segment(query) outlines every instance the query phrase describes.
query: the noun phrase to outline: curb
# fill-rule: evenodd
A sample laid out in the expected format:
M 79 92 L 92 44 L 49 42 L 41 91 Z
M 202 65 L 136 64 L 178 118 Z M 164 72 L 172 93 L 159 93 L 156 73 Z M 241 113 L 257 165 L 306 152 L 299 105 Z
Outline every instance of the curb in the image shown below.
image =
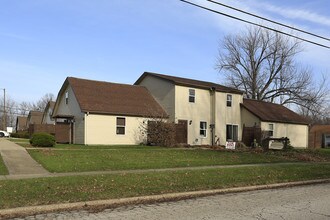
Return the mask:
M 311 180 L 294 182 L 284 183 L 279 183 L 267 185 L 263 185 L 240 187 L 221 189 L 198 191 L 165 194 L 159 195 L 146 196 L 126 198 L 105 200 L 99 200 L 82 202 L 70 203 L 47 205 L 37 206 L 21 207 L 17 208 L 7 209 L 0 210 L 0 219 L 5 219 L 23 217 L 54 212 L 72 211 L 83 210 L 91 211 L 96 212 L 101 211 L 105 209 L 128 205 L 147 204 L 158 202 L 167 202 L 193 198 L 200 197 L 209 196 L 218 194 L 235 193 L 251 191 L 257 190 L 272 189 L 315 184 L 330 183 L 330 177 L 329 179 Z

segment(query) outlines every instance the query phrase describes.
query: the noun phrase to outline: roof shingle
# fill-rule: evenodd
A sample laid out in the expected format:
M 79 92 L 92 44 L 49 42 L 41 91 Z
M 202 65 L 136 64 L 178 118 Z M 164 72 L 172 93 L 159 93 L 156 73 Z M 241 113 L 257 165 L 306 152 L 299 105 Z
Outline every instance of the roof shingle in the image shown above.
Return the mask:
M 231 93 L 238 94 L 243 94 L 243 92 L 234 88 L 227 87 L 222 85 L 210 82 L 203 81 L 185 78 L 172 76 L 155 73 L 148 72 L 144 72 L 140 77 L 134 84 L 137 85 L 147 76 L 151 76 L 155 77 L 172 82 L 176 85 L 180 85 L 185 86 L 197 88 L 206 89 L 214 88 L 216 91 L 221 92 Z
M 261 101 L 249 99 L 243 99 L 243 103 L 241 105 L 260 119 L 261 121 L 274 122 L 288 123 L 295 124 L 304 124 L 308 125 L 308 122 L 302 117 L 296 113 L 285 107 L 281 105 L 268 102 Z
M 98 81 L 82 79 L 72 77 L 68 77 L 67 80 L 71 86 L 82 111 L 87 112 L 105 114 L 125 115 L 129 116 L 156 117 L 167 117 L 167 115 L 163 108 L 159 105 L 146 88 L 142 86 L 137 86 Z

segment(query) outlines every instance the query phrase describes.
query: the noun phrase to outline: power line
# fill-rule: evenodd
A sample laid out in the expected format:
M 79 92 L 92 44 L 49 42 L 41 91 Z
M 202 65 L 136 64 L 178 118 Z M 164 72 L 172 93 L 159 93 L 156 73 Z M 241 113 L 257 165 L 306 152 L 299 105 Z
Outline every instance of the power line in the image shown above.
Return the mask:
M 295 38 L 302 41 L 312 44 L 325 48 L 330 49 L 330 46 L 327 46 L 316 42 L 299 37 L 292 34 L 286 33 L 282 31 L 277 30 L 273 28 L 272 28 L 262 25 L 249 21 L 221 12 L 205 7 L 185 0 L 179 0 L 183 2 L 194 6 L 211 12 L 218 14 L 246 23 L 253 25 L 279 33 L 290 37 Z
M 275 24 L 278 25 L 291 29 L 297 31 L 319 38 L 325 40 L 330 41 L 330 38 L 324 37 L 320 35 L 309 32 L 295 27 L 278 22 L 261 16 L 245 11 L 228 5 L 216 1 L 210 0 L 205 0 L 215 4 L 220 5 L 227 8 L 238 11 L 239 12 L 255 17 Z

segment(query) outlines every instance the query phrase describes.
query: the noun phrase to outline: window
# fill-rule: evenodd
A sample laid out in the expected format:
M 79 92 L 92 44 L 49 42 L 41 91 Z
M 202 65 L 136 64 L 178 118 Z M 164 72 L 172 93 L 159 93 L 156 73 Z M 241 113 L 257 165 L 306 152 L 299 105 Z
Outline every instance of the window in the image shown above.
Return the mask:
M 274 131 L 274 124 L 270 124 L 268 125 L 269 129 L 268 127 L 269 137 L 273 137 Z
M 205 137 L 206 137 L 207 127 L 207 123 L 202 121 L 200 123 L 200 136 Z
M 232 105 L 232 95 L 228 94 L 227 95 L 227 107 L 231 107 Z
M 226 125 L 226 140 L 237 141 L 238 141 L 238 125 L 228 125 L 230 124 Z
M 68 90 L 65 94 L 65 104 L 68 104 L 69 95 L 68 94 Z
M 195 90 L 193 89 L 189 89 L 189 102 L 194 103 L 195 103 Z
M 126 122 L 125 118 L 117 117 L 116 120 L 116 134 L 119 135 L 124 135 L 125 133 L 125 128 Z

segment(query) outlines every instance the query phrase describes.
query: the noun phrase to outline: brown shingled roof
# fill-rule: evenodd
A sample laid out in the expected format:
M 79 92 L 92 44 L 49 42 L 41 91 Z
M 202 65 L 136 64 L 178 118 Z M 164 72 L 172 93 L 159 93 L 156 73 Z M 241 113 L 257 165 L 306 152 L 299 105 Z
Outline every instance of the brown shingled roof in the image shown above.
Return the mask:
M 27 123 L 30 124 L 41 124 L 42 122 L 43 112 L 37 111 L 30 111 L 28 116 Z
M 26 130 L 27 128 L 26 123 L 27 125 L 27 117 L 23 116 L 17 116 L 17 123 L 16 127 L 20 130 Z
M 166 113 L 163 109 L 152 96 L 146 88 L 142 86 L 137 86 L 90 80 L 68 77 L 67 81 L 71 86 L 82 111 L 87 112 L 105 114 L 126 115 L 130 116 L 157 117 L 167 117 Z
M 243 99 L 243 103 L 241 105 L 253 114 L 258 117 L 261 121 L 274 122 L 288 123 L 295 124 L 306 124 L 307 126 L 308 122 L 305 119 L 296 113 L 285 107 L 281 105 L 268 102 L 261 101 L 249 99 Z
M 179 85 L 197 88 L 206 89 L 215 88 L 216 91 L 222 92 L 239 94 L 243 94 L 243 92 L 239 90 L 221 85 L 215 83 L 197 80 L 179 77 L 172 76 L 155 73 L 148 72 L 144 72 L 140 77 L 134 84 L 137 85 L 147 76 L 151 76 L 159 78 L 165 80 L 169 81 L 177 85 Z

